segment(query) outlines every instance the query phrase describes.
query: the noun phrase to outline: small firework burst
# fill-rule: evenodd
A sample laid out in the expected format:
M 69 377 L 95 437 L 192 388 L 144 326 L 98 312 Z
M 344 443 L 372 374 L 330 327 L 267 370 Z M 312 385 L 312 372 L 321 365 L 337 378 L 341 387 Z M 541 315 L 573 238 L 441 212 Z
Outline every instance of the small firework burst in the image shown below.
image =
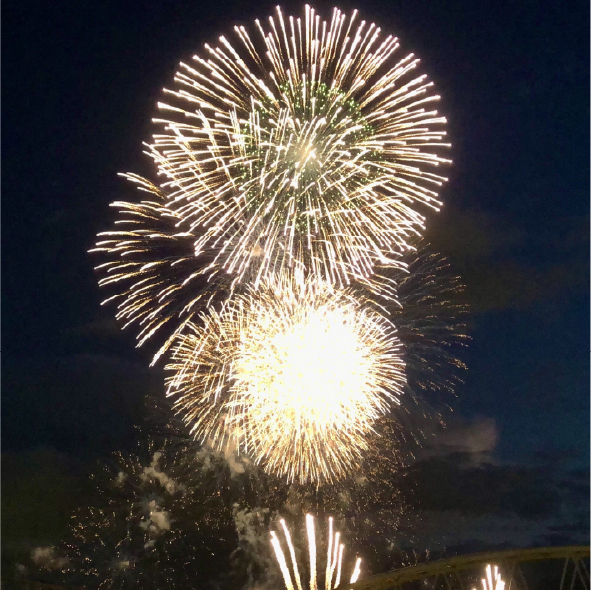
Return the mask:
M 124 328 L 133 323 L 139 325 L 138 345 L 142 345 L 161 328 L 168 324 L 168 337 L 155 357 L 154 361 L 166 350 L 178 330 L 198 312 L 201 306 L 207 306 L 223 298 L 227 293 L 226 288 L 230 281 L 224 282 L 224 274 L 214 282 L 207 281 L 204 269 L 208 261 L 206 255 L 196 259 L 194 244 L 197 238 L 194 233 L 182 231 L 178 226 L 182 218 L 174 211 L 167 207 L 165 194 L 149 181 L 136 175 L 130 174 L 124 176 L 150 197 L 136 203 L 119 201 L 111 204 L 118 209 L 120 217 L 113 230 L 99 234 L 99 240 L 92 252 L 108 255 L 112 259 L 95 267 L 100 275 L 99 286 L 116 288 L 118 292 L 102 303 L 116 302 L 118 306 L 117 317 L 123 324 Z
M 403 272 L 393 269 L 386 271 L 395 285 L 398 305 L 389 304 L 390 317 L 397 328 L 399 337 L 403 345 L 409 387 L 416 392 L 453 393 L 462 380 L 466 365 L 461 359 L 461 354 L 470 340 L 467 324 L 469 309 L 464 293 L 464 285 L 445 256 L 431 250 L 427 243 L 419 242 L 415 250 L 405 255 L 403 259 L 407 267 Z

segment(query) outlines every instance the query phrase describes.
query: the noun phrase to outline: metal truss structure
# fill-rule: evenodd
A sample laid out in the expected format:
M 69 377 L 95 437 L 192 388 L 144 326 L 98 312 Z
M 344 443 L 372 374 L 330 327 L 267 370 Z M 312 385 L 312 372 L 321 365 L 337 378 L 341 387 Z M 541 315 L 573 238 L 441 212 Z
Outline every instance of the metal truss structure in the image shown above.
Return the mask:
M 400 569 L 363 579 L 356 583 L 347 585 L 347 590 L 462 590 L 482 589 L 481 579 L 487 564 L 498 565 L 507 590 L 590 590 L 589 565 L 590 548 L 586 546 L 569 546 L 567 547 L 552 547 L 481 553 L 438 560 Z

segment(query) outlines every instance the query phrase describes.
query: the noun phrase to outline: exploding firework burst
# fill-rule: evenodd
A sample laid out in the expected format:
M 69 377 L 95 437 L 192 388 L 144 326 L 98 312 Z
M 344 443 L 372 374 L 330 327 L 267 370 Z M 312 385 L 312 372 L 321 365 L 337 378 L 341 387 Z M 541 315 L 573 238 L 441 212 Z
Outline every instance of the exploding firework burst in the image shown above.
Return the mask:
M 436 191 L 445 179 L 429 170 L 446 161 L 438 154 L 443 146 L 445 120 L 428 106 L 439 98 L 431 93 L 432 83 L 416 72 L 419 60 L 411 54 L 397 61 L 398 40 L 391 36 L 381 38 L 378 26 L 357 21 L 357 12 L 348 17 L 335 8 L 331 21 L 323 20 L 308 6 L 303 19 L 285 18 L 279 9 L 266 28 L 257 20 L 258 38 L 251 37 L 245 27 L 235 27 L 235 44 L 220 36 L 219 46 L 205 45 L 207 57 L 195 56 L 193 65 L 182 63 L 175 77 L 175 90 L 165 90 L 169 102 L 158 104 L 168 117 L 154 120 L 162 128 L 148 148 L 171 192 L 167 206 L 182 218 L 185 231 L 200 234 L 195 241 L 195 254 L 217 251 L 210 270 L 217 271 L 220 266 L 240 280 L 247 271 L 259 278 L 288 266 L 302 266 L 322 279 L 346 285 L 352 276 L 370 276 L 376 263 L 395 258 L 408 248 L 408 239 L 423 230 L 422 207 L 439 208 Z
M 302 580 L 293 543 L 285 521 L 281 518 L 280 523 L 283 530 L 291 561 L 291 570 L 288 564 L 277 535 L 273 530 L 271 534 L 271 543 L 282 574 L 286 590 L 303 590 Z M 324 590 L 332 590 L 338 587 L 341 581 L 343 569 L 344 544 L 340 543 L 340 532 L 333 532 L 333 519 L 329 517 L 328 526 L 327 545 L 326 568 L 324 574 Z M 309 590 L 317 590 L 323 586 L 319 579 L 319 574 L 317 564 L 317 542 L 314 524 L 314 519 L 312 515 L 306 514 L 306 528 L 308 544 L 309 568 Z M 354 583 L 359 579 L 361 559 L 357 557 L 349 582 Z
M 267 275 L 293 267 L 339 286 L 348 285 L 353 278 L 369 281 L 377 263 L 401 266 L 399 258 L 423 227 L 422 206 L 439 207 L 435 190 L 445 179 L 427 170 L 445 161 L 438 154 L 442 145 L 444 119 L 426 107 L 439 97 L 432 95 L 425 75 L 414 75 L 419 61 L 412 55 L 396 61 L 397 38 L 380 38 L 380 29 L 335 10 L 329 23 L 322 20 L 308 6 L 303 23 L 300 19 L 270 18 L 268 32 L 257 22 L 261 39 L 254 41 L 244 27 L 235 28 L 239 43 L 234 47 L 222 36 L 219 47 L 206 46 L 209 58 L 195 57 L 194 68 L 183 63 L 175 78 L 177 89 L 167 92 L 171 104 L 160 104 L 170 118 L 156 120 L 161 129 L 148 149 L 167 181 L 160 188 L 134 174 L 125 176 L 151 195 L 147 201 L 113 203 L 120 215 L 113 231 L 103 232 L 95 250 L 112 258 L 98 267 L 101 285 L 117 288 L 118 318 L 125 324 L 139 325 L 138 339 L 140 346 L 167 323 L 170 328 L 155 361 L 200 306 L 231 293 L 237 282 L 257 283 Z
M 166 368 L 174 373 L 168 380 L 168 394 L 175 396 L 177 406 L 197 437 L 222 446 L 228 438 L 268 471 L 285 477 L 291 481 L 310 482 L 331 481 L 340 478 L 358 464 L 375 421 L 387 412 L 391 404 L 396 403 L 405 382 L 404 367 L 394 326 L 367 302 L 344 291 L 334 291 L 322 283 L 291 280 L 283 277 L 228 301 L 219 313 L 213 310 L 202 316 L 200 325 L 189 324 L 172 349 L 172 361 Z

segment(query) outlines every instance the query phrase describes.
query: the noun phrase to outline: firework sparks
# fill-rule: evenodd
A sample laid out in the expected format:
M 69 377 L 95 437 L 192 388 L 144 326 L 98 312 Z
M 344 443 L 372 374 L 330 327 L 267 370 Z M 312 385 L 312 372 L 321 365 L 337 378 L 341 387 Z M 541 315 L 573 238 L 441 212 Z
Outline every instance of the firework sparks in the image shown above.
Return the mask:
M 155 361 L 200 307 L 231 293 L 239 282 L 259 284 L 262 279 L 290 267 L 341 287 L 348 286 L 353 278 L 371 281 L 376 265 L 403 266 L 400 257 L 423 227 L 423 207 L 439 208 L 436 191 L 445 179 L 428 170 L 446 161 L 438 155 L 444 145 L 444 119 L 428 106 L 437 100 L 425 75 L 415 75 L 419 61 L 412 54 L 397 61 L 398 40 L 381 36 L 377 27 L 335 10 L 330 21 L 324 21 L 307 6 L 304 19 L 284 18 L 279 9 L 266 28 L 257 21 L 260 38 L 252 38 L 244 27 L 237 27 L 234 46 L 223 36 L 218 46 L 206 46 L 207 59 L 195 55 L 193 66 L 181 64 L 173 90 L 166 91 L 170 104 L 159 104 L 169 118 L 154 120 L 160 128 L 148 150 L 166 181 L 159 187 L 134 174 L 124 175 L 151 197 L 143 202 L 115 202 L 119 217 L 113 230 L 101 233 L 95 251 L 105 253 L 112 259 L 98 267 L 101 285 L 117 287 L 118 317 L 125 326 L 136 323 L 140 346 L 165 325 L 170 329 Z
M 271 543 L 287 590 L 304 590 L 291 536 L 285 522 L 282 518 L 280 522 L 283 530 L 291 561 L 291 571 L 277 535 L 273 530 L 271 534 Z M 324 578 L 324 590 L 332 590 L 340 585 L 343 566 L 344 544 L 340 543 L 340 532 L 333 532 L 333 520 L 331 516 L 328 522 L 326 567 Z M 309 590 L 319 590 L 317 559 L 317 550 L 314 520 L 312 515 L 306 514 L 306 528 L 308 544 L 309 564 Z M 350 584 L 355 582 L 359 579 L 361 559 L 357 557 L 350 580 Z
M 252 38 L 245 27 L 235 27 L 236 43 L 222 36 L 217 46 L 205 45 L 207 57 L 194 56 L 194 65 L 181 63 L 175 78 L 175 90 L 164 90 L 170 102 L 158 104 L 167 117 L 153 120 L 163 131 L 155 135 L 148 151 L 167 180 L 162 186 L 172 191 L 167 206 L 182 218 L 186 231 L 202 233 L 195 243 L 195 254 L 217 250 L 212 270 L 221 266 L 239 280 L 248 272 L 255 273 L 255 281 L 286 266 L 298 265 L 326 280 L 347 286 L 352 276 L 371 276 L 375 263 L 396 259 L 398 254 L 408 249 L 408 239 L 423 230 L 422 207 L 440 208 L 436 191 L 446 179 L 428 170 L 446 161 L 439 154 L 443 145 L 445 119 L 429 106 L 440 97 L 431 93 L 432 83 L 416 72 L 419 60 L 411 54 L 397 61 L 398 39 L 382 36 L 374 23 L 358 22 L 356 10 L 349 18 L 335 8 L 331 21 L 324 21 L 307 5 L 304 19 L 285 18 L 279 8 L 267 28 L 257 20 L 258 37 Z
M 505 582 L 502 580 L 501 575 L 496 564 L 494 568 L 490 564 L 486 566 L 486 572 L 485 577 L 481 581 L 483 590 L 504 590 L 505 586 Z M 475 587 L 473 590 L 477 590 Z
M 172 361 L 166 368 L 174 372 L 168 380 L 168 394 L 175 396 L 177 408 L 198 438 L 222 445 L 228 436 L 268 472 L 302 483 L 337 480 L 358 464 L 375 421 L 397 403 L 405 383 L 404 368 L 394 326 L 367 302 L 345 291 L 335 291 L 320 283 L 282 278 L 229 300 L 220 312 L 212 310 L 202 316 L 200 325 L 189 324 L 172 349 Z
M 234 548 L 231 539 L 228 544 L 221 538 L 224 531 L 232 532 L 232 503 L 235 498 L 228 493 L 227 506 L 220 496 L 220 486 L 196 468 L 195 447 L 193 443 L 183 445 L 173 441 L 149 439 L 138 443 L 135 453 L 117 452 L 99 469 L 91 474 L 98 492 L 94 499 L 98 506 L 80 508 L 73 516 L 70 534 L 63 546 L 63 553 L 68 559 L 64 572 L 68 574 L 69 586 L 112 589 L 135 588 L 193 588 L 196 577 L 216 559 L 219 568 Z
M 204 276 L 207 257 L 195 258 L 194 244 L 196 239 L 194 234 L 179 230 L 178 225 L 182 218 L 166 206 L 166 195 L 148 180 L 133 174 L 123 175 L 140 190 L 149 195 L 149 199 L 138 202 L 115 202 L 111 205 L 118 209 L 120 217 L 114 230 L 100 233 L 96 246 L 91 252 L 106 254 L 112 259 L 95 267 L 102 277 L 99 281 L 100 286 L 117 288 L 119 292 L 102 303 L 117 302 L 118 310 L 116 316 L 123 324 L 123 329 L 133 323 L 139 324 L 138 345 L 142 345 L 161 328 L 167 324 L 172 325 L 168 338 L 154 358 L 154 363 L 169 346 L 177 331 L 181 329 L 184 321 L 190 321 L 200 305 L 207 306 L 223 297 L 225 293 L 223 275 L 214 283 L 208 282 Z
M 374 275 L 368 280 L 357 281 L 353 286 L 358 293 L 370 292 L 396 326 L 399 338 L 404 348 L 408 385 L 413 391 L 453 393 L 457 385 L 462 382 L 461 373 L 467 367 L 456 354 L 466 347 L 470 339 L 467 322 L 469 306 L 464 295 L 465 288 L 460 277 L 455 274 L 449 261 L 442 255 L 432 250 L 423 239 L 412 242 L 413 249 L 400 258 L 404 269 L 378 266 Z
M 404 257 L 407 267 L 405 271 L 389 273 L 396 285 L 396 294 L 400 306 L 389 305 L 391 320 L 396 324 L 405 353 L 409 386 L 416 391 L 453 393 L 462 380 L 461 373 L 467 368 L 456 353 L 466 347 L 469 341 L 467 319 L 469 308 L 464 296 L 464 287 L 460 278 L 454 273 L 448 260 L 443 256 L 430 250 L 427 244 L 417 243 L 417 250 Z

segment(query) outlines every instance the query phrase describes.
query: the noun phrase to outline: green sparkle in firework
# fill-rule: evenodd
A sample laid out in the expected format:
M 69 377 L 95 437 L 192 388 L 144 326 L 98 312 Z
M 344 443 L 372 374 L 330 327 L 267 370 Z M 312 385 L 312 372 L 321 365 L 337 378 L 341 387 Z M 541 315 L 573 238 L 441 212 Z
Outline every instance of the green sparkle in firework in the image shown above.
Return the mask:
M 425 107 L 440 97 L 431 95 L 426 76 L 411 77 L 419 62 L 412 54 L 396 62 L 392 57 L 399 45 L 395 37 L 380 38 L 378 27 L 363 22 L 354 26 L 356 12 L 349 18 L 335 9 L 331 21 L 324 22 L 307 6 L 304 19 L 285 20 L 279 8 L 267 31 L 256 21 L 263 42 L 253 40 L 244 27 L 236 27 L 237 47 L 221 36 L 219 46 L 206 46 L 207 60 L 197 55 L 193 66 L 182 64 L 175 78 L 176 90 L 165 90 L 170 102 L 158 104 L 168 117 L 154 120 L 162 130 L 148 147 L 171 194 L 168 207 L 181 217 L 184 230 L 199 233 L 194 253 L 217 252 L 209 271 L 216 273 L 221 267 L 238 282 L 254 275 L 254 283 L 288 267 L 297 267 L 342 287 L 356 278 L 372 276 L 376 264 L 396 263 L 401 253 L 409 249 L 409 240 L 423 230 L 423 207 L 439 208 L 436 190 L 446 179 L 427 170 L 447 161 L 438 154 L 447 144 L 443 143 L 445 119 Z

